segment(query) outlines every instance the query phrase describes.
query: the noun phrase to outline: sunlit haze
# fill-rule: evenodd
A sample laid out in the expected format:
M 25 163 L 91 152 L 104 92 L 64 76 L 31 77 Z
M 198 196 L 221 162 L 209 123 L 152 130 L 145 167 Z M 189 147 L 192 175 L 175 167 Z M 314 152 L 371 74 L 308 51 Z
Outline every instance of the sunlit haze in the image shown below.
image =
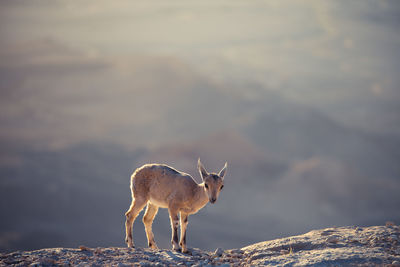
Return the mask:
M 288 1 L 115 1 L 7 0 L 0 2 L 0 128 L 0 251 L 58 246 L 124 246 L 124 213 L 130 205 L 129 179 L 134 169 L 148 162 L 165 163 L 190 174 L 199 182 L 196 164 L 198 157 L 212 170 L 218 170 L 228 161 L 225 186 L 217 203 L 209 206 L 190 219 L 188 246 L 207 249 L 240 247 L 251 243 L 336 225 L 371 225 L 394 221 L 400 224 L 400 151 L 400 1 Z M 153 226 L 160 247 L 169 247 L 170 230 L 167 213 L 161 213 Z M 139 246 L 146 246 L 142 221 L 137 219 L 134 232 Z

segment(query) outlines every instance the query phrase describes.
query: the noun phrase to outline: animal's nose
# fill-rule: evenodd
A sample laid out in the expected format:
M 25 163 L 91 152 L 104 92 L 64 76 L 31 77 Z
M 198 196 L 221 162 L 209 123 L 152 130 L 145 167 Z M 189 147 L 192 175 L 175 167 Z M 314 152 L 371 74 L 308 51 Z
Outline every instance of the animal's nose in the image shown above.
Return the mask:
M 211 198 L 210 201 L 211 203 L 215 203 L 216 202 L 216 198 Z

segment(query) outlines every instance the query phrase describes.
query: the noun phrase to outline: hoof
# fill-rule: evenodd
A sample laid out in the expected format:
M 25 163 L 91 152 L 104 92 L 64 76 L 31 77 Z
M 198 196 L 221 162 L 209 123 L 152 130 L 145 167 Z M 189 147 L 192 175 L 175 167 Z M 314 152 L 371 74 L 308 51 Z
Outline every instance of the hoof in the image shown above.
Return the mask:
M 186 246 L 186 245 L 181 243 L 180 245 L 181 249 L 181 252 L 187 254 L 188 254 L 188 250 Z
M 130 242 L 126 241 L 127 247 L 130 248 L 135 248 L 135 244 L 134 246 L 133 242 Z
M 173 251 L 177 252 L 181 252 L 181 248 L 177 247 L 179 248 L 173 248 Z
M 154 250 L 158 250 L 159 249 L 157 245 L 155 243 L 151 243 L 150 245 L 149 243 L 149 248 Z

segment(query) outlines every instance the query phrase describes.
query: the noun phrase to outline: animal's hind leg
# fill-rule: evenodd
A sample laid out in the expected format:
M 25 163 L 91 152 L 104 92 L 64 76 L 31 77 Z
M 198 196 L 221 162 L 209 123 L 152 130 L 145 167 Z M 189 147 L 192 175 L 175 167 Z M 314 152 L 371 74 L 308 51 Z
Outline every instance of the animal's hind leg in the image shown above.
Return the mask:
M 125 213 L 126 217 L 125 228 L 126 226 L 126 236 L 125 243 L 126 241 L 128 247 L 134 248 L 134 244 L 132 234 L 132 227 L 134 222 L 136 218 L 140 212 L 144 207 L 146 204 L 147 200 L 140 198 L 133 198 L 132 203 L 128 211 Z
M 187 253 L 186 240 L 186 231 L 188 223 L 188 214 L 181 212 L 180 215 L 180 228 L 181 232 L 180 237 L 180 244 L 182 253 Z
M 170 206 L 169 209 L 169 213 L 171 224 L 172 236 L 171 241 L 173 248 L 173 250 L 177 251 L 181 250 L 180 249 L 178 242 L 178 234 L 177 230 L 179 223 L 178 211 Z
M 147 206 L 146 211 L 143 217 L 143 221 L 145 228 L 147 238 L 149 247 L 153 249 L 158 249 L 158 248 L 154 239 L 154 235 L 152 231 L 152 224 L 155 217 L 158 211 L 158 207 L 148 202 Z

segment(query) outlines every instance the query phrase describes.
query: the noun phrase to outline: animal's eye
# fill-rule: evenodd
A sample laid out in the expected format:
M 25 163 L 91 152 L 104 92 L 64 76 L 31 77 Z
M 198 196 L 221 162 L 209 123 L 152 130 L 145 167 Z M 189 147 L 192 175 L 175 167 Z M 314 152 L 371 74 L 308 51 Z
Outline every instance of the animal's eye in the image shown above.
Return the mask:
M 208 184 L 205 184 L 205 188 L 208 189 Z
M 224 186 L 225 185 L 221 185 L 220 190 L 222 190 Z

